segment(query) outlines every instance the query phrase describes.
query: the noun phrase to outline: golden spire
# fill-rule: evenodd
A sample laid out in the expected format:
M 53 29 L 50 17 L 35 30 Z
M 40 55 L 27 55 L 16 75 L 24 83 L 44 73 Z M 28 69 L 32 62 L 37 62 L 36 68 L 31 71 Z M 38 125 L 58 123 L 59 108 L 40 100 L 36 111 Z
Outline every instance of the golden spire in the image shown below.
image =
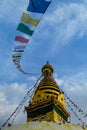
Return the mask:
M 51 90 L 53 88 L 57 91 L 61 92 L 60 91 L 59 86 L 58 86 L 53 77 L 53 73 L 54 71 L 52 65 L 50 65 L 48 61 L 47 62 L 42 68 L 42 72 L 43 78 L 39 84 L 37 89 L 40 90 L 38 89 L 45 88 L 43 89 L 49 88 Z
M 57 122 L 64 122 L 66 121 L 67 123 L 67 118 L 69 117 L 69 113 L 66 110 L 66 103 L 64 99 L 64 94 L 60 91 L 59 87 L 53 77 L 53 73 L 54 71 L 52 65 L 48 64 L 50 63 L 48 61 L 42 68 L 42 72 L 43 78 L 40 82 L 37 88 L 31 101 L 31 102 L 28 107 L 25 108 L 25 109 L 27 113 L 27 120 L 28 122 L 38 120 L 42 121 L 41 120 Z

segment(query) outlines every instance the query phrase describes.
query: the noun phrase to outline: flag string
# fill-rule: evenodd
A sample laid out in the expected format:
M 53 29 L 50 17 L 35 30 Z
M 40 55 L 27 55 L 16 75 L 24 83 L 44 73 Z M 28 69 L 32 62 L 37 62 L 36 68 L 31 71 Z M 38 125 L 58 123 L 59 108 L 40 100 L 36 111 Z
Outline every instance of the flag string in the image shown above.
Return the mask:
M 42 18 L 47 9 L 51 2 L 52 1 L 38 0 L 40 1 L 36 0 L 38 1 L 34 0 L 33 1 L 31 0 L 29 2 L 29 4 L 27 9 L 27 13 L 25 12 L 23 12 L 23 14 L 21 18 L 20 22 L 17 28 L 17 31 L 19 31 L 23 33 L 23 35 L 27 35 L 25 37 L 21 35 L 16 36 L 15 39 L 15 43 L 17 44 L 15 48 L 16 48 L 13 52 L 12 56 L 13 62 L 18 70 L 24 74 L 35 75 L 40 75 L 38 74 L 25 72 L 22 68 L 20 64 L 20 59 L 21 61 L 22 55 L 23 54 L 25 47 L 26 49 L 27 44 L 25 44 L 29 42 L 29 38 L 25 38 L 30 36 L 31 37 L 34 33 L 38 24 L 39 24 L 39 20 L 40 22 Z M 37 17 L 39 13 L 40 14 L 40 18 L 39 19 L 37 18 L 33 18 L 30 14 L 30 13 L 33 14 L 37 14 Z M 30 25 L 31 27 L 35 27 L 34 28 L 33 30 L 28 27 Z M 28 13 L 29 11 L 29 15 Z
M 30 102 L 31 100 L 33 95 L 38 85 L 38 83 L 42 78 L 44 76 L 41 75 L 37 80 L 34 86 L 28 91 L 27 92 L 26 96 L 25 96 L 18 106 L 14 111 L 9 117 L 2 125 L 0 128 L 2 128 L 6 126 L 13 117 L 13 119 L 11 123 L 12 125 L 16 117 L 20 111 L 22 107 L 29 97 Z

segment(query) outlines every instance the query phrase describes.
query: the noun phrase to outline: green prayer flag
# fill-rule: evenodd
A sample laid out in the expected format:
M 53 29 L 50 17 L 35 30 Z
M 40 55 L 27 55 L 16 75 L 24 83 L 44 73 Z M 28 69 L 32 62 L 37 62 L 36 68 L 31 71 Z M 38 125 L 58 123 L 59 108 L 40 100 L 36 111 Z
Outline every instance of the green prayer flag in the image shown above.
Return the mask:
M 20 58 L 22 55 L 22 53 L 18 52 L 20 53 L 15 53 L 11 56 L 14 58 Z
M 34 31 L 32 30 L 30 30 L 30 28 L 22 23 L 20 23 L 17 28 L 17 30 L 18 30 L 28 35 L 32 36 L 32 35 Z
M 33 18 L 28 14 L 27 13 L 23 13 L 22 18 L 21 16 L 21 21 L 27 24 L 29 24 L 33 26 L 37 26 L 40 20 Z

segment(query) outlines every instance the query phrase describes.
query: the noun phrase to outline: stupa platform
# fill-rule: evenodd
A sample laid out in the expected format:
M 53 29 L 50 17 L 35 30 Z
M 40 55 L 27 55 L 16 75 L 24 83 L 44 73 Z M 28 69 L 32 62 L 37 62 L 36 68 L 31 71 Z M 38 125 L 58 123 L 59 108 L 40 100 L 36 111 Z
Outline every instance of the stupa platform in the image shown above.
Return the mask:
M 82 128 L 84 127 L 75 124 L 65 123 L 66 124 L 61 123 L 63 124 L 51 122 L 41 121 L 43 122 L 36 121 L 34 122 L 28 122 L 24 124 L 20 124 L 8 127 L 9 128 L 3 129 L 6 130 L 87 130 L 87 128 Z

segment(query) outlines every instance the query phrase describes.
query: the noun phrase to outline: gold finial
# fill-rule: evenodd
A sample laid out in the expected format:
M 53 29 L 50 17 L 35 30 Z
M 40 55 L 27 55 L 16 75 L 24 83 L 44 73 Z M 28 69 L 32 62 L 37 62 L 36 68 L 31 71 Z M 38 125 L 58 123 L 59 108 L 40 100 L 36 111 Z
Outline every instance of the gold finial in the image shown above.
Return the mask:
M 49 61 L 47 61 L 47 64 L 49 64 Z
M 53 73 L 53 69 L 52 64 L 51 66 L 47 60 L 46 64 L 42 67 L 42 74 L 45 76 L 50 75 L 50 77 Z

